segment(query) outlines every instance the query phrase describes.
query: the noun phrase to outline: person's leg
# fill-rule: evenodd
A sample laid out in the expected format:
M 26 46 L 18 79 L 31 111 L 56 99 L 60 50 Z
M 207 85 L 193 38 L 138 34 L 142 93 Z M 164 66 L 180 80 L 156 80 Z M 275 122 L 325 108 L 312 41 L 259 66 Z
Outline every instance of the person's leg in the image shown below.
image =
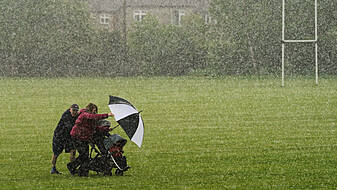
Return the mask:
M 77 158 L 67 164 L 67 167 L 69 171 L 73 176 L 76 172 L 77 167 L 84 164 L 89 158 L 88 159 L 89 153 L 89 148 L 87 143 L 86 142 L 78 141 L 80 140 L 75 140 L 74 142 L 77 152 L 78 150 L 79 156 Z M 82 169 L 83 171 L 83 166 Z
M 74 161 L 76 158 L 76 150 L 74 149 L 75 150 L 70 150 L 69 154 L 70 152 L 70 162 Z
M 52 168 L 56 168 L 56 164 L 58 156 L 58 155 L 53 154 L 52 159 Z
M 80 165 L 78 172 L 78 175 L 81 176 L 85 176 L 87 177 L 89 172 L 88 168 L 89 162 L 89 146 L 87 142 L 82 142 L 80 148 L 81 149 L 78 149 L 79 154 L 79 158 L 81 162 Z
M 77 167 L 80 165 L 81 161 L 81 155 L 79 152 L 79 156 L 76 158 L 72 159 L 72 157 L 70 154 L 70 161 L 67 165 L 67 167 L 69 171 L 72 175 L 75 175 L 77 170 Z M 81 146 L 80 141 L 75 140 L 73 141 L 75 149 L 75 150 L 79 151 L 81 149 L 80 146 Z
M 56 165 L 58 156 L 62 153 L 63 149 L 63 145 L 60 143 L 59 142 L 55 137 L 53 137 L 53 141 L 52 145 L 53 153 L 51 164 L 52 164 L 51 174 L 61 174 L 61 172 L 60 172 L 56 169 Z
M 70 157 L 70 162 L 74 161 L 76 157 L 75 158 L 76 154 L 76 150 L 75 146 L 74 142 L 75 143 L 73 139 L 70 137 L 66 139 L 65 144 L 65 152 L 71 154 L 69 155 Z

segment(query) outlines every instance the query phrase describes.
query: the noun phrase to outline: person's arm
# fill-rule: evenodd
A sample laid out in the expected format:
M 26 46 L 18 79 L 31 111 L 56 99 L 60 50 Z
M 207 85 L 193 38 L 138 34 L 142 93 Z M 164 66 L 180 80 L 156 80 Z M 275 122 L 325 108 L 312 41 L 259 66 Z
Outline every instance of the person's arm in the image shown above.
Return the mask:
M 63 136 L 66 132 L 67 131 L 66 128 L 68 124 L 67 121 L 67 116 L 66 112 L 64 113 L 63 113 L 58 124 L 57 130 L 55 131 L 56 133 L 56 135 L 61 136 Z
M 63 127 L 67 135 L 69 134 L 74 125 L 72 116 L 70 115 L 67 117 L 63 118 Z
M 107 114 L 98 114 L 84 113 L 86 114 L 86 118 L 91 119 L 97 120 L 106 119 L 106 118 L 114 116 L 111 112 Z

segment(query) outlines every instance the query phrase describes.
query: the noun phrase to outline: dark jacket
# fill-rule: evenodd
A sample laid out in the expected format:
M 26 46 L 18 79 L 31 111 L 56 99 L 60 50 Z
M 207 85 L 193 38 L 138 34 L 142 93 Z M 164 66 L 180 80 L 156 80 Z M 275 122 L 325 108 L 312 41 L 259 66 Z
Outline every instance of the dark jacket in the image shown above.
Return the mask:
M 62 115 L 55 130 L 54 131 L 54 136 L 57 138 L 65 139 L 67 138 L 71 138 L 70 133 L 70 132 L 72 129 L 78 116 L 72 116 L 70 111 L 68 108 Z
M 76 138 L 82 141 L 88 141 L 93 138 L 92 137 L 95 132 L 96 124 L 98 120 L 108 118 L 108 114 L 93 114 L 86 112 L 86 110 L 85 109 L 81 109 L 79 113 L 79 115 L 75 123 L 75 124 L 70 133 L 72 137 Z

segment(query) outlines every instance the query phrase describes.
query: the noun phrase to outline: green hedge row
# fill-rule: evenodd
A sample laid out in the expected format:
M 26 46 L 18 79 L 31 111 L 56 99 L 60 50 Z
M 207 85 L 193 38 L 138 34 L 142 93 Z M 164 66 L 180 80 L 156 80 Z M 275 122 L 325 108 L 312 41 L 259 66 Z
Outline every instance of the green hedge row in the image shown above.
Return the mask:
M 15 1 L 5 0 L 0 2 L 0 10 L 5 14 L 0 14 L 0 76 L 11 77 L 48 77 L 101 76 L 107 77 L 120 76 L 170 76 L 193 75 L 219 76 L 224 75 L 278 75 L 281 71 L 281 34 L 280 5 L 275 1 L 261 1 L 248 4 L 243 3 L 241 9 L 234 9 L 241 0 L 231 2 L 213 1 L 210 10 L 216 21 L 212 24 L 205 24 L 202 18 L 197 15 L 185 16 L 183 26 L 161 25 L 156 18 L 149 15 L 141 22 L 135 23 L 129 30 L 127 34 L 123 34 L 119 31 L 109 31 L 97 29 L 92 23 L 86 3 L 74 1 L 55 0 L 55 1 L 37 0 L 33 2 L 29 0 Z M 337 75 L 337 29 L 333 24 L 336 18 L 331 16 L 335 12 L 326 9 L 322 18 L 326 18 L 320 27 L 325 29 L 319 32 L 319 66 L 320 74 Z M 285 67 L 287 75 L 313 75 L 315 67 L 314 44 L 287 44 L 286 51 Z M 329 3 L 325 2 L 324 6 L 329 7 Z M 246 8 L 247 12 L 242 12 Z

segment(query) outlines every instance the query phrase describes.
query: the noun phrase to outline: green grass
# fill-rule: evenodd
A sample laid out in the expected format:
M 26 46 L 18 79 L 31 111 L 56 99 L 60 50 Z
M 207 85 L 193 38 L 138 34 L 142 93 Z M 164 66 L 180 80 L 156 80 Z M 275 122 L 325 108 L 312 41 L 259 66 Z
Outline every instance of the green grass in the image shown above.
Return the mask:
M 285 87 L 280 87 L 280 79 L 238 78 L 209 79 L 205 78 L 113 78 L 87 79 L 83 78 L 65 79 L 5 79 L 0 80 L 0 189 L 166 189 L 335 189 L 337 185 L 337 78 L 321 79 L 316 87 L 312 79 L 299 78 L 286 81 Z M 142 113 L 145 126 L 144 142 L 141 150 L 130 140 L 125 147 L 125 153 L 132 168 L 122 177 L 97 175 L 92 171 L 89 178 L 72 177 L 67 171 L 66 164 L 69 159 L 69 154 L 62 154 L 57 162 L 58 169 L 65 174 L 57 176 L 49 174 L 51 165 L 51 144 L 53 131 L 63 111 L 73 103 L 77 103 L 82 107 L 91 102 L 98 104 L 100 113 L 107 112 L 108 95 L 120 96 L 132 102 Z M 117 128 L 114 132 L 127 137 L 121 129 Z

